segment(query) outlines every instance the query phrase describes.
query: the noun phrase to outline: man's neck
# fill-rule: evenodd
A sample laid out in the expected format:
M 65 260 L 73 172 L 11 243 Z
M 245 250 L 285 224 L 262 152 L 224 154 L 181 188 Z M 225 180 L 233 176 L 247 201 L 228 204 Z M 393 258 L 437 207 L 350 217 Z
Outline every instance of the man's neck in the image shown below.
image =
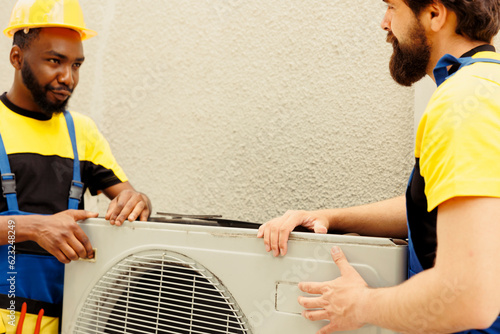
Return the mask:
M 432 45 L 431 59 L 430 60 L 427 69 L 427 73 L 435 82 L 433 71 L 438 61 L 446 54 L 450 54 L 457 58 L 461 57 L 463 54 L 477 47 L 488 43 L 480 41 L 473 41 L 468 39 L 461 36 L 456 37 L 458 38 L 452 39 L 448 39 L 435 42 Z

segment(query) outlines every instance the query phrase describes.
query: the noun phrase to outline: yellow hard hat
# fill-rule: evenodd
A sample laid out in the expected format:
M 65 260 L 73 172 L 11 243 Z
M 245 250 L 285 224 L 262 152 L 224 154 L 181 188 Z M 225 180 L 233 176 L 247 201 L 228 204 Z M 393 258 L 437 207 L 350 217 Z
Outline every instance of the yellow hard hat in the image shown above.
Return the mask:
M 80 33 L 82 40 L 88 39 L 97 35 L 95 31 L 86 28 L 81 8 L 79 4 L 78 0 L 18 0 L 11 14 L 9 26 L 4 30 L 4 34 L 11 39 L 16 31 L 23 29 L 50 27 L 59 27 L 72 29 Z

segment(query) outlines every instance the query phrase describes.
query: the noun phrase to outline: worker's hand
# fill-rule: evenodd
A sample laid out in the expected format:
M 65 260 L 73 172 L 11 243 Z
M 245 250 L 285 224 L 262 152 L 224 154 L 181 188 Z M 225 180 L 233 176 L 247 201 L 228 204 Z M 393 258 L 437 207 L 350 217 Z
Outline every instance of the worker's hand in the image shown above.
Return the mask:
M 49 216 L 41 216 L 40 220 L 35 224 L 32 239 L 51 254 L 55 256 L 60 262 L 67 263 L 78 260 L 80 258 L 93 258 L 94 255 L 92 246 L 87 236 L 76 222 L 80 220 L 97 217 L 99 213 L 95 213 L 83 210 L 68 210 Z
M 332 247 L 331 254 L 333 259 L 340 271 L 341 277 L 329 282 L 305 282 L 299 283 L 299 289 L 307 293 L 321 295 L 317 297 L 298 297 L 299 304 L 308 309 L 301 313 L 306 318 L 313 321 L 322 320 L 328 320 L 331 322 L 316 333 L 319 334 L 325 334 L 337 331 L 356 330 L 364 325 L 359 319 L 360 309 L 359 305 L 362 303 L 363 295 L 369 288 L 364 280 L 348 262 L 344 254 L 339 247 Z
M 147 196 L 134 190 L 127 189 L 120 192 L 111 202 L 105 215 L 105 219 L 110 221 L 111 224 L 120 226 L 125 220 L 134 221 L 139 218 L 142 221 L 146 221 L 151 213 L 151 205 Z
M 287 211 L 284 215 L 267 222 L 260 227 L 257 236 L 259 238 L 263 238 L 267 252 L 273 251 L 274 256 L 282 255 L 283 257 L 287 252 L 287 244 L 290 234 L 297 226 L 301 225 L 317 233 L 327 233 L 329 224 L 328 219 L 317 212 L 311 211 Z

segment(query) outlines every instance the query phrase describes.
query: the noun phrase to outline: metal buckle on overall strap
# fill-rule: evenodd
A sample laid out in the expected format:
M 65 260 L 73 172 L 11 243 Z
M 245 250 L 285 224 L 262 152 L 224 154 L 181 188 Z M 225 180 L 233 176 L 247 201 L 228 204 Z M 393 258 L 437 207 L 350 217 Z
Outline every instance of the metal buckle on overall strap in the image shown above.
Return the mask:
M 69 198 L 78 200 L 78 202 L 80 202 L 82 198 L 83 193 L 84 183 L 78 181 L 72 180 L 72 181 L 69 194 Z
M 15 175 L 12 173 L 4 173 L 6 174 L 1 174 L 1 181 L 3 194 L 4 198 L 8 194 L 16 193 L 16 186 Z

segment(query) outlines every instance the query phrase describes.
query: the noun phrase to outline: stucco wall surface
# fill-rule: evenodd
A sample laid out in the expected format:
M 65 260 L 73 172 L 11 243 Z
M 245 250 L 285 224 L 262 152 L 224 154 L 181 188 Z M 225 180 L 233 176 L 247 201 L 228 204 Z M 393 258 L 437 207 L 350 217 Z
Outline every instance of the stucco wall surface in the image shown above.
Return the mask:
M 385 8 L 381 1 L 351 0 L 253 0 L 149 0 L 121 1 L 81 0 L 88 27 L 100 32 L 97 37 L 84 42 L 86 56 L 79 85 L 70 104 L 70 108 L 91 116 L 109 141 L 115 155 L 135 187 L 149 195 L 155 210 L 195 214 L 221 214 L 227 218 L 264 222 L 290 209 L 312 209 L 353 205 L 389 198 L 403 193 L 412 163 L 414 90 L 397 86 L 390 77 L 387 63 L 393 48 L 385 42 L 386 33 L 379 27 Z M 1 37 L 0 90 L 5 92 L 11 86 L 13 71 L 8 60 L 11 40 Z M 7 25 L 12 0 L 0 0 L 2 28 Z M 107 199 L 99 198 L 86 202 L 89 208 L 105 212 Z

